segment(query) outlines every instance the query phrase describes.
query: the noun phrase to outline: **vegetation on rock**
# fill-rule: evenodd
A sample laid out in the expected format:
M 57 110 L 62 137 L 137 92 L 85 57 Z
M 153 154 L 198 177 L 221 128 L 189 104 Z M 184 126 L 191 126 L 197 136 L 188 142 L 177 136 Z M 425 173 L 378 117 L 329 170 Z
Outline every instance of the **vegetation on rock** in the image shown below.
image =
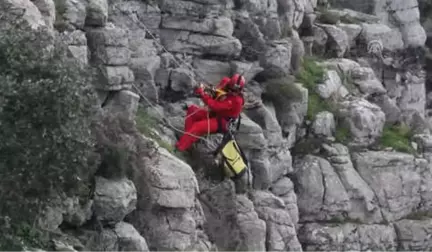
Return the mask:
M 171 152 L 175 151 L 174 150 L 173 146 L 172 146 L 166 142 L 157 134 L 155 130 L 157 129 L 158 125 L 157 119 L 145 111 L 142 107 L 140 107 L 137 112 L 136 119 L 135 117 L 136 126 L 139 131 L 146 136 L 151 138 L 157 142 L 159 146 L 160 146 L 166 149 Z
M 413 154 L 415 151 L 411 144 L 411 139 L 413 134 L 410 128 L 403 124 L 398 125 L 386 125 L 383 130 L 382 136 L 380 140 L 380 144 L 384 147 L 389 147 L 397 151 L 409 153 Z
M 77 195 L 81 189 L 89 180 L 94 169 L 94 142 L 90 132 L 91 119 L 94 114 L 94 104 L 95 98 L 92 86 L 92 73 L 79 64 L 65 57 L 66 53 L 64 46 L 52 46 L 52 38 L 43 32 L 24 31 L 13 28 L 2 32 L 0 39 L 0 123 L 1 127 L 0 136 L 0 196 L 1 208 L 0 225 L 3 227 L 0 232 L 0 250 L 19 250 L 23 245 L 43 247 L 37 236 L 38 232 L 34 224 L 37 216 L 47 199 L 64 191 L 70 195 Z
M 320 97 L 316 91 L 316 86 L 323 81 L 324 75 L 324 68 L 318 64 L 317 65 L 316 59 L 309 57 L 305 57 L 303 60 L 302 68 L 297 76 L 297 80 L 301 83 L 309 90 L 308 103 L 307 120 L 313 120 L 318 113 L 324 111 L 332 111 L 330 103 L 324 99 Z

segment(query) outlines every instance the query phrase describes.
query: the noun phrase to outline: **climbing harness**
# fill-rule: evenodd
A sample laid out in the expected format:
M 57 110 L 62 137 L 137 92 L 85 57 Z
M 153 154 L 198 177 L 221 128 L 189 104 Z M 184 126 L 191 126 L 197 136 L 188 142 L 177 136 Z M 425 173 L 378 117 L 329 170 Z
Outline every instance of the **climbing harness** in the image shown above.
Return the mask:
M 184 60 L 176 57 L 162 45 L 149 29 L 140 21 L 138 19 L 135 15 L 129 16 L 122 10 L 115 6 L 116 9 L 125 14 L 126 17 L 130 19 L 146 32 L 148 34 L 152 37 L 154 43 L 156 43 L 163 51 L 172 56 L 173 61 L 180 67 L 184 65 L 192 71 L 201 79 L 206 83 L 210 83 L 204 78 L 204 74 Z M 176 127 L 167 119 L 165 117 L 159 110 L 155 109 L 155 111 L 159 114 L 161 118 L 161 122 L 175 131 L 180 133 L 189 135 L 201 140 L 208 146 L 212 145 L 208 138 L 210 134 L 210 125 L 209 121 L 210 121 L 209 109 L 207 114 L 208 130 L 207 134 L 205 138 L 194 134 L 189 133 Z M 155 108 L 155 105 L 146 97 L 144 95 L 136 85 L 133 82 L 132 85 L 138 93 L 146 102 L 150 107 Z M 213 89 L 216 94 L 221 94 L 221 90 L 217 90 L 206 85 L 204 86 L 208 91 Z M 251 64 L 249 68 L 242 73 L 242 76 L 245 72 L 249 72 L 253 65 Z M 184 118 L 186 119 L 199 111 L 195 111 Z

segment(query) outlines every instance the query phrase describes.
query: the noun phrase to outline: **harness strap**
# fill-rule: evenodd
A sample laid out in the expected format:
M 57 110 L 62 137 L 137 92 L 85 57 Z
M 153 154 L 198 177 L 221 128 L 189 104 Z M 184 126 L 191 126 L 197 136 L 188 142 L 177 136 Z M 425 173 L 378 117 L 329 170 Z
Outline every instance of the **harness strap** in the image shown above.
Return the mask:
M 235 118 L 231 117 L 217 117 L 218 127 L 218 128 L 217 132 L 223 134 L 227 132 L 225 131 L 229 131 L 231 130 L 229 125 L 235 121 Z M 238 131 L 240 127 L 241 123 L 241 118 L 240 114 L 237 118 L 237 124 L 235 129 Z M 227 130 L 224 130 L 223 119 L 225 119 L 227 123 Z

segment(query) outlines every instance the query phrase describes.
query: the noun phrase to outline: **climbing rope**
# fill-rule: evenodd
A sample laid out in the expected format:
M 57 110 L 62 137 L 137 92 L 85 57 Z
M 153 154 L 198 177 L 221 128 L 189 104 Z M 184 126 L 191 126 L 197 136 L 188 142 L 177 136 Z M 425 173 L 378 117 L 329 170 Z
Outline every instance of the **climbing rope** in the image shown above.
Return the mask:
M 184 60 L 173 55 L 166 47 L 162 45 L 149 29 L 134 15 L 129 16 L 123 11 L 116 6 L 114 7 L 129 18 L 136 24 L 141 28 L 148 34 L 149 34 L 155 43 L 165 52 L 170 55 L 175 63 L 180 67 L 183 65 L 189 68 L 193 72 L 205 83 L 211 83 L 204 78 L 204 74 Z M 207 146 L 211 143 L 208 139 L 210 135 L 210 120 L 209 109 L 207 106 L 207 134 L 205 138 L 185 131 L 178 128 L 171 124 L 171 123 L 168 119 L 164 121 L 170 128 L 180 133 L 192 136 L 205 142 Z M 144 99 L 148 104 L 151 108 L 157 108 L 140 90 L 133 82 L 132 85 L 138 93 L 140 97 Z M 198 110 L 190 114 L 185 117 L 185 120 L 199 111 Z M 253 65 L 252 63 L 248 69 L 243 72 L 242 74 L 249 72 Z M 165 117 L 159 110 L 155 109 L 156 112 L 163 118 Z M 164 123 L 163 119 L 161 122 Z
M 207 144 L 211 142 L 206 138 L 190 133 L 178 128 L 171 124 L 171 123 L 168 119 L 166 120 L 160 120 L 161 123 L 166 125 L 172 129 L 180 133 L 195 137 L 206 142 Z M 148 104 L 151 107 L 159 114 L 161 118 L 164 118 L 165 117 L 148 98 L 143 95 L 142 93 L 134 83 L 132 83 L 132 85 L 136 90 L 141 98 L 143 98 Z M 199 111 L 197 110 L 196 110 L 185 117 L 185 120 Z M 208 119 L 209 121 L 209 117 L 208 114 L 210 113 L 207 113 Z

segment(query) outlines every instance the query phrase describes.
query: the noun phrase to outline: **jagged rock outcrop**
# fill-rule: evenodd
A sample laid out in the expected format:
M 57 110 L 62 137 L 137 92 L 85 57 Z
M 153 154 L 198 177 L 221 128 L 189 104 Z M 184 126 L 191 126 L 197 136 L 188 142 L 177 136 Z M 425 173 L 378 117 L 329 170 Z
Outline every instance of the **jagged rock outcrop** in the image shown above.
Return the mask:
M 96 180 L 95 185 L 94 208 L 95 214 L 100 221 L 111 222 L 117 223 L 122 220 L 123 220 L 126 215 L 130 213 L 134 210 L 137 203 L 136 189 L 132 181 L 128 180 L 111 181 L 101 177 L 97 177 Z
M 400 35 L 403 40 L 403 46 L 414 46 L 412 47 L 420 46 L 424 46 L 426 39 L 426 34 L 424 29 L 420 23 L 420 14 L 417 0 L 409 1 L 378 0 L 372 0 L 364 2 L 350 1 L 341 1 L 337 0 L 331 2 L 336 6 L 348 8 L 370 14 L 374 14 L 379 17 L 383 24 L 400 33 Z
M 55 34 L 68 46 L 70 56 L 97 69 L 98 77 L 97 86 L 102 114 L 98 130 L 109 143 L 124 147 L 128 153 L 126 173 L 119 178 L 96 177 L 93 193 L 85 204 L 80 204 L 77 198 L 53 201 L 39 221 L 42 227 L 75 237 L 78 245 L 56 240 L 57 248 L 80 247 L 93 250 L 255 250 L 259 251 L 308 250 L 430 250 L 430 212 L 432 208 L 432 144 L 428 122 L 425 72 L 422 68 L 420 47 L 425 45 L 426 36 L 419 20 L 417 1 L 331 1 L 331 7 L 340 6 L 351 9 L 323 9 L 328 1 L 267 0 L 251 1 L 211 0 L 164 0 L 151 3 L 143 1 L 65 0 L 61 8 L 49 0 L 0 2 L 0 16 L 10 20 L 19 16 L 27 28 L 35 29 L 43 27 Z M 237 72 L 244 74 L 248 82 L 245 92 L 245 104 L 240 127 L 235 136 L 247 156 L 250 171 L 240 182 L 234 183 L 222 177 L 212 154 L 223 136 L 216 134 L 197 142 L 185 162 L 166 145 L 173 145 L 183 130 L 184 104 L 199 104 L 192 91 L 198 83 L 216 84 L 221 78 Z M 383 135 L 388 138 L 390 124 L 406 124 L 415 137 L 401 140 L 389 149 L 381 148 Z M 146 119 L 150 114 L 158 120 L 143 132 L 138 132 L 135 124 L 119 122 Z M 273 81 L 278 78 L 290 90 L 279 89 Z M 340 18 L 335 22 L 325 21 L 325 13 Z M 141 100 L 147 115 L 136 114 Z M 282 101 L 272 97 L 270 93 L 286 96 Z M 311 59 L 312 54 L 331 59 Z M 314 66 L 304 66 L 311 61 L 320 61 Z M 400 145 L 410 152 L 402 154 Z M 20 10 L 27 10 L 22 17 L 18 15 Z M 11 6 L 17 11 L 5 12 Z M 0 28 L 9 24 L 1 21 Z

